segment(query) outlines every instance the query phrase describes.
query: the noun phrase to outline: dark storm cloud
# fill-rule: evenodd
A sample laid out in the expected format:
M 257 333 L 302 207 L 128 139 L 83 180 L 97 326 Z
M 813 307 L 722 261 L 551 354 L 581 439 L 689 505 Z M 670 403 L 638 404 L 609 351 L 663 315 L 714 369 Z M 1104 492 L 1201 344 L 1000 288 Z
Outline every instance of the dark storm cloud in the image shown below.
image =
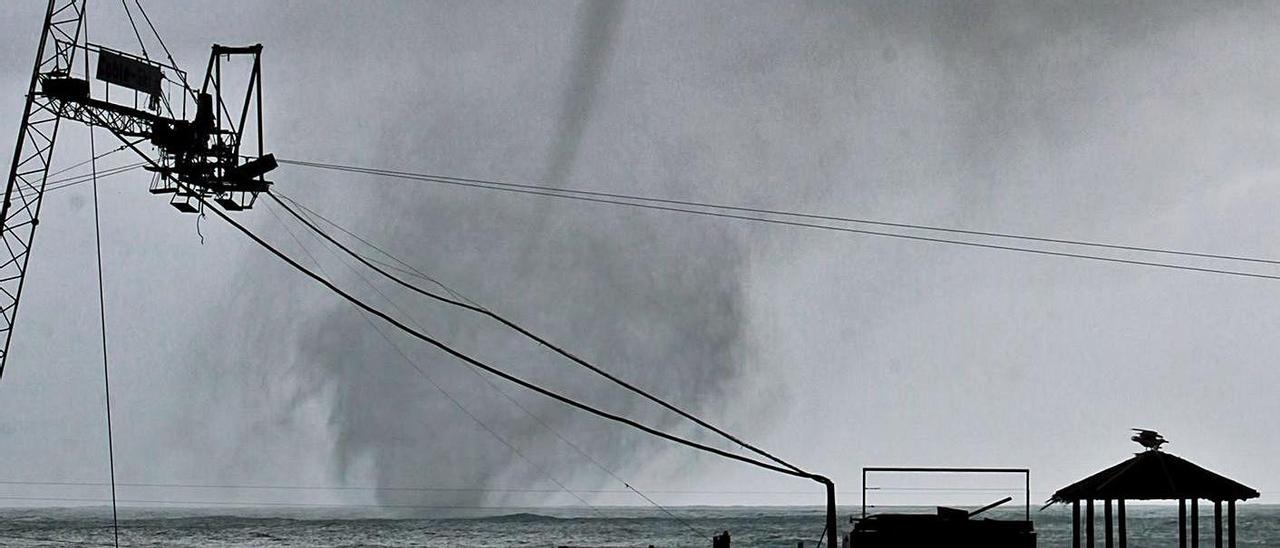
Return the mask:
M 186 66 L 202 66 L 210 43 L 265 43 L 269 148 L 289 157 L 963 227 L 1274 256 L 1280 253 L 1273 236 L 1280 71 L 1273 5 L 1248 3 L 1098 2 L 630 3 L 275 3 L 156 4 L 153 15 Z M 1128 426 L 1159 427 L 1182 452 L 1267 491 L 1266 454 L 1275 453 L 1277 354 L 1270 286 L 1218 278 L 734 224 L 520 197 L 436 188 L 283 168 L 279 188 L 358 230 L 470 296 L 628 377 L 851 486 L 861 464 L 1031 465 L 1038 486 L 1070 480 L 1129 451 Z M 395 340 L 466 407 L 539 464 L 530 467 L 433 390 L 355 313 L 210 222 L 201 248 L 192 221 L 149 199 L 141 183 L 107 196 L 109 305 L 116 328 L 122 476 L 364 485 L 549 486 L 536 467 L 579 487 L 599 485 L 604 477 L 459 365 L 401 337 Z M 24 300 L 23 331 L 1 390 L 3 408 L 6 456 L 62 474 L 95 477 L 101 467 L 81 455 L 100 450 L 99 399 L 94 316 L 82 302 L 95 286 L 82 260 L 92 252 L 83 208 L 51 198 Z M 797 486 L 661 446 L 508 388 L 523 404 L 630 479 L 676 489 Z M 669 419 L 491 326 L 383 287 L 428 330 L 488 360 L 602 405 L 668 426 Z M 13 128 L 32 53 L 34 14 L 6 21 L 6 127 Z M 529 503 L 526 497 L 473 493 L 397 494 L 385 489 L 376 500 L 404 504 Z M 328 271 L 379 303 L 341 264 L 318 252 Z M 291 246 L 268 212 L 257 209 L 244 217 Z M 813 502 L 709 495 L 697 503 Z M 94 32 L 120 45 L 132 38 L 126 22 Z

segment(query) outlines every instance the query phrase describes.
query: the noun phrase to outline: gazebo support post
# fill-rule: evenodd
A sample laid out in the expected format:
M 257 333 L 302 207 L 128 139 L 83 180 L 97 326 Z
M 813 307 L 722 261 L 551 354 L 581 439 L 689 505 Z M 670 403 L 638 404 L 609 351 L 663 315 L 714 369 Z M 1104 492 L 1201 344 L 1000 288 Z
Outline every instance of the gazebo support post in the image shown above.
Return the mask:
M 1191 498 L 1191 548 L 1199 548 L 1199 523 L 1198 498 Z
M 1179 540 L 1179 548 L 1187 548 L 1187 515 L 1186 513 L 1187 507 L 1185 499 L 1179 499 L 1179 532 L 1178 536 Z
M 1164 440 L 1155 432 L 1143 430 L 1131 438 L 1148 449 L 1129 459 L 1058 490 L 1049 499 L 1050 504 L 1072 504 L 1071 548 L 1115 548 L 1117 535 L 1119 548 L 1128 548 L 1128 524 L 1126 503 L 1132 500 L 1145 501 L 1150 500 L 1177 501 L 1178 548 L 1199 548 L 1202 539 L 1206 546 L 1236 548 L 1236 502 L 1250 500 L 1261 496 L 1258 491 L 1223 477 L 1174 455 L 1158 450 Z M 1206 515 L 1201 523 L 1200 500 L 1212 505 L 1212 518 Z M 1105 531 L 1097 531 L 1104 540 L 1097 542 L 1094 531 L 1105 518 Z M 1095 503 L 1106 505 L 1100 510 L 1101 516 L 1095 516 Z M 1202 525 L 1213 529 L 1212 534 L 1201 530 Z
M 1113 516 L 1112 513 L 1112 499 L 1105 499 L 1104 515 L 1105 525 L 1104 524 L 1105 536 L 1105 548 L 1114 548 Z
M 1228 548 L 1236 548 L 1236 520 L 1235 501 L 1231 499 L 1228 503 Z
M 1127 548 L 1127 531 L 1126 520 L 1125 499 L 1122 498 L 1117 500 L 1117 519 L 1119 543 L 1119 548 Z
M 1094 536 L 1095 523 L 1094 500 L 1089 498 L 1086 502 L 1086 548 L 1095 548 Z
M 1222 548 L 1223 535 L 1222 534 L 1222 504 L 1220 500 L 1214 500 L 1214 524 L 1215 548 Z
M 1080 548 L 1080 502 L 1077 500 L 1072 502 L 1072 548 Z

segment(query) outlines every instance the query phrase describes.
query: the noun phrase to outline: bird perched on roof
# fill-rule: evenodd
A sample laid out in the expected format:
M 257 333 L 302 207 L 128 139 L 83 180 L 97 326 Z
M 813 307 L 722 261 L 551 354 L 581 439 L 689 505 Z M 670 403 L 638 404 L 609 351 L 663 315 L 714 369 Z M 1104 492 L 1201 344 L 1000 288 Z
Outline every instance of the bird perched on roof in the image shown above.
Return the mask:
M 1138 433 L 1131 437 L 1131 440 L 1141 445 L 1148 450 L 1159 450 L 1168 441 L 1156 431 L 1143 429 L 1133 428 L 1132 430 Z

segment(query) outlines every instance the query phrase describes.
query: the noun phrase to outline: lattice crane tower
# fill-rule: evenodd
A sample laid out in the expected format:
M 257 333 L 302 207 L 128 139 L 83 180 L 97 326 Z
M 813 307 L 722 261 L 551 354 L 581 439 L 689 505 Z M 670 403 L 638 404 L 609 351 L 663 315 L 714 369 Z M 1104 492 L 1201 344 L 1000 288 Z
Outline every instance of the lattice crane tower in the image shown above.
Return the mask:
M 65 119 L 107 129 L 145 160 L 153 175 L 150 192 L 169 196 L 169 203 L 183 213 L 198 213 L 207 198 L 229 212 L 249 209 L 271 183 L 263 177 L 277 166 L 274 156 L 263 151 L 261 79 L 261 44 L 234 48 L 214 44 L 200 90 L 188 86 L 186 75 L 169 56 L 166 63 L 89 42 L 84 32 L 86 0 L 49 0 L 0 215 L 0 333 L 4 341 L 0 353 L 0 376 L 8 356 L 18 307 L 60 123 Z M 248 57 L 252 60 L 242 101 L 224 93 L 223 64 L 235 57 Z M 246 124 L 253 128 L 257 147 L 248 151 L 242 145 Z M 143 145 L 153 148 L 154 157 L 141 150 Z

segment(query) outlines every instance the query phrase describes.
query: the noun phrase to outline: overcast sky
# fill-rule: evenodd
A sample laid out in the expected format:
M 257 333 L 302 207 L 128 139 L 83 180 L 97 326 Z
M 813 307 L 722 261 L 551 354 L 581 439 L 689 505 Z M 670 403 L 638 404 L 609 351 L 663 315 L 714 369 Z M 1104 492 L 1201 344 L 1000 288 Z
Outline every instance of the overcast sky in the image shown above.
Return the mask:
M 149 14 L 182 66 L 199 79 L 211 44 L 263 44 L 267 148 L 281 157 L 965 228 L 1275 258 L 1280 76 L 1275 4 L 1124 3 L 734 3 L 244 2 L 148 2 Z M 1140 448 L 1127 440 L 1130 427 L 1156 428 L 1172 441 L 1166 449 L 1259 489 L 1267 502 L 1280 483 L 1270 460 L 1280 450 L 1277 282 L 763 225 L 284 167 L 272 174 L 279 190 L 375 241 L 474 299 L 856 493 L 861 467 L 873 465 L 1024 466 L 1032 469 L 1034 498 L 1121 460 Z M 102 181 L 105 268 L 118 478 L 133 483 L 308 485 L 616 489 L 623 487 L 539 423 L 546 423 L 620 477 L 655 494 L 669 504 L 821 504 L 820 487 L 659 443 L 508 386 L 496 390 L 447 357 L 382 329 L 431 379 L 411 368 L 366 318 L 270 257 L 212 215 L 198 223 L 148 193 L 141 172 Z M 48 194 L 0 396 L 0 480 L 104 481 L 107 477 L 90 192 L 84 185 Z M 379 284 L 375 286 L 422 327 L 494 363 L 611 409 L 708 441 L 707 436 L 482 321 Z M 176 490 L 134 488 L 121 491 L 126 499 L 466 505 L 577 504 L 573 496 L 503 492 Z M 43 14 L 41 2 L 11 3 L 0 25 L 0 131 L 15 136 Z M 90 39 L 133 52 L 138 47 L 118 4 L 92 2 Z M 344 287 L 389 308 L 363 281 L 299 231 L 299 238 Z M 306 256 L 268 207 L 236 216 L 301 258 Z M 65 123 L 54 168 L 87 158 L 87 130 Z M 101 497 L 101 489 L 5 486 L 9 496 Z M 644 504 L 626 493 L 587 493 L 592 504 Z M 743 490 L 795 492 L 781 495 L 724 493 Z M 99 131 L 99 152 L 115 139 Z

